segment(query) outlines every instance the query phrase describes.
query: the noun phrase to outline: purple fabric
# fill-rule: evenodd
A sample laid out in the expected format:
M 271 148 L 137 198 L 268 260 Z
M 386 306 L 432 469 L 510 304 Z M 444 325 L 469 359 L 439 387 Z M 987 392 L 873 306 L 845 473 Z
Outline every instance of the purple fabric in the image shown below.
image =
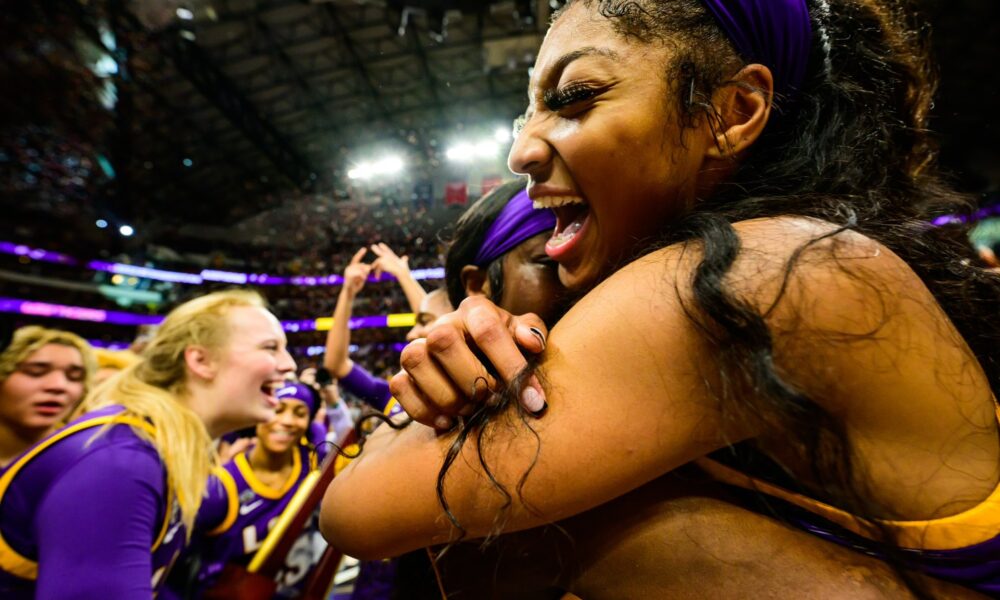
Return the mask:
M 994 597 L 1000 594 L 1000 535 L 976 545 L 950 550 L 934 550 L 902 549 L 900 553 L 904 561 L 912 568 L 926 574 L 965 586 Z M 810 533 L 828 541 L 883 559 L 882 553 L 870 549 L 868 541 L 842 529 L 819 516 L 795 507 L 789 510 L 794 514 L 785 517 L 788 522 Z M 788 506 L 779 500 L 768 500 L 775 506 Z
M 40 599 L 71 598 L 91 599 L 151 597 L 165 580 L 167 571 L 186 541 L 176 504 L 171 506 L 171 519 L 164 542 L 153 554 L 149 551 L 163 524 L 165 505 L 165 471 L 154 448 L 126 426 L 115 426 L 95 439 L 99 426 L 68 436 L 33 459 L 15 476 L 0 505 L 0 527 L 7 542 L 20 554 L 39 562 L 38 582 L 25 581 L 0 570 L 0 599 L 36 598 Z M 113 407 L 84 416 L 81 420 L 112 413 L 121 407 Z
M 362 400 L 380 412 L 384 412 L 386 406 L 391 398 L 391 393 L 388 382 L 380 378 L 375 377 L 361 366 L 355 363 L 349 373 L 338 381 L 341 388 Z
M 279 400 L 290 399 L 298 400 L 308 406 L 311 422 L 319 408 L 319 400 L 318 393 L 305 384 L 297 382 L 289 382 L 288 384 L 277 390 L 276 395 Z
M 776 92 L 787 97 L 793 97 L 795 91 L 800 88 L 805 77 L 812 40 L 812 28 L 805 0 L 704 0 L 705 5 L 710 10 L 737 50 L 746 60 L 768 66 L 773 73 Z
M 209 491 L 200 507 L 196 525 L 196 538 L 190 550 L 200 552 L 201 566 L 197 578 L 198 594 L 213 585 L 228 562 L 247 566 L 308 473 L 310 464 L 309 449 L 299 446 L 299 450 L 302 468 L 294 485 L 279 498 L 266 498 L 256 493 L 234 460 L 223 467 L 232 477 L 236 487 L 237 517 L 228 529 L 215 535 L 206 534 L 222 524 L 230 501 L 228 493 L 215 476 L 210 480 Z M 285 567 L 278 575 L 279 588 L 275 598 L 292 598 L 300 594 L 307 577 L 319 559 L 324 546 L 320 539 L 317 518 L 313 515 L 289 552 Z M 242 454 L 249 461 L 250 450 Z
M 488 230 L 473 263 L 481 267 L 489 264 L 494 260 L 502 256 L 526 240 L 545 231 L 552 231 L 556 223 L 556 218 L 553 212 L 547 209 L 534 209 L 526 191 L 522 190 L 508 201 Z
M 350 596 L 351 600 L 391 600 L 394 596 L 396 574 L 398 559 L 382 561 L 362 561 L 359 566 L 359 574 L 354 584 L 354 588 Z

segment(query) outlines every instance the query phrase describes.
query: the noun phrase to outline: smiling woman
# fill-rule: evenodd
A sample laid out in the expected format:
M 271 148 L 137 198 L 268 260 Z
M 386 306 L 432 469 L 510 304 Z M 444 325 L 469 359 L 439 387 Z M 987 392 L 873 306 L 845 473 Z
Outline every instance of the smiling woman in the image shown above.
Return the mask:
M 181 590 L 171 582 L 171 590 L 179 597 L 201 597 L 206 594 L 212 597 L 230 597 L 234 592 L 228 587 L 247 575 L 245 570 L 309 473 L 326 457 L 324 446 L 314 447 L 308 441 L 310 426 L 321 404 L 318 392 L 303 383 L 289 382 L 276 391 L 279 403 L 271 420 L 257 425 L 253 446 L 216 471 L 217 481 L 213 480 L 198 515 L 196 532 L 199 538 L 192 543 L 191 552 L 197 555 L 199 568 L 190 590 Z M 306 526 L 291 548 L 277 582 L 276 594 L 281 597 L 293 597 L 301 593 L 307 577 L 320 558 L 322 545 L 316 526 L 312 523 Z
M 182 304 L 169 314 L 145 350 L 140 361 L 93 391 L 80 407 L 77 418 L 22 454 L 0 475 L 0 596 L 7 598 L 66 598 L 152 597 L 189 536 L 215 457 L 211 439 L 231 430 L 270 420 L 279 401 L 274 393 L 294 367 L 281 326 L 256 293 L 231 291 L 211 294 Z
M 759 551 L 738 585 L 744 595 L 766 594 L 789 572 L 778 558 L 790 539 L 816 534 L 812 551 L 796 556 L 802 572 L 884 571 L 893 593 L 929 596 L 936 576 L 992 595 L 1000 591 L 1000 430 L 995 397 L 1000 388 L 1000 332 L 995 319 L 1000 277 L 977 266 L 969 247 L 926 225 L 932 208 L 966 203 L 936 175 L 926 124 L 934 83 L 918 25 L 904 3 L 891 0 L 576 0 L 557 15 L 541 47 L 529 87 L 530 104 L 509 158 L 510 169 L 529 177 L 528 196 L 557 214 L 556 232 L 546 244 L 565 286 L 587 294 L 554 326 L 536 365 L 524 359 L 521 349 L 542 350 L 524 330 L 545 327 L 535 315 L 517 317 L 478 297 L 433 324 L 426 343 L 407 346 L 391 391 L 413 417 L 431 427 L 449 417 L 490 413 L 493 419 L 472 434 L 424 427 L 376 431 L 357 460 L 332 483 L 325 500 L 323 528 L 331 542 L 366 557 L 390 555 L 419 546 L 522 530 L 589 515 L 607 536 L 579 537 L 584 577 L 569 574 L 560 583 L 584 598 L 711 596 L 708 581 L 721 586 L 738 578 L 728 559 L 753 544 Z M 693 462 L 759 527 L 740 536 L 703 529 L 712 505 L 693 484 L 674 490 L 663 482 Z M 678 543 L 721 538 L 731 541 L 692 576 Z M 550 411 L 538 420 L 527 419 L 515 397 L 545 393 Z M 494 372 L 513 386 L 481 407 L 474 397 Z M 622 591 L 621 579 L 645 588 L 640 594 Z M 524 385 L 533 368 L 542 386 Z M 848 566 L 828 570 L 835 554 Z M 454 440 L 469 439 L 455 459 Z M 679 527 L 658 529 L 662 515 Z
M 16 331 L 10 344 L 0 355 L 0 468 L 4 467 L 19 454 L 61 425 L 85 395 L 96 367 L 94 353 L 87 342 L 73 333 L 31 326 Z

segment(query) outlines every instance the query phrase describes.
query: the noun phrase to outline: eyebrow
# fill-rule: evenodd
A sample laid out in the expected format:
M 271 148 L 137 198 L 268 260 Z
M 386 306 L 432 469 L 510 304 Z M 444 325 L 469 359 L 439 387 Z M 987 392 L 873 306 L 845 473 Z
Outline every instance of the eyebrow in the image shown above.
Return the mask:
M 18 364 L 21 366 L 35 366 L 52 367 L 55 363 L 51 361 L 25 361 Z M 69 363 L 66 368 L 84 368 L 82 364 L 78 363 Z
M 611 49 L 602 47 L 587 46 L 564 54 L 555 62 L 547 74 L 549 78 L 558 76 L 573 62 L 581 58 L 592 56 L 601 56 L 617 62 L 621 62 L 621 57 L 618 53 Z M 532 103 L 532 91 L 529 85 L 528 93 L 529 107 Z
M 619 54 L 609 48 L 600 48 L 591 46 L 587 46 L 565 54 L 558 59 L 550 70 L 554 74 L 559 74 L 571 63 L 581 58 L 595 55 L 605 57 L 620 63 L 621 58 Z

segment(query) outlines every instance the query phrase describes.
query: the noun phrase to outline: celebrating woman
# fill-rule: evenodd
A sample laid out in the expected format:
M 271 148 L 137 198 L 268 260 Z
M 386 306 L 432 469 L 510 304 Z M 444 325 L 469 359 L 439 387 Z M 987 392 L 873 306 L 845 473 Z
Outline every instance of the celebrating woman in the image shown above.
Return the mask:
M 94 352 L 86 341 L 73 333 L 29 325 L 16 331 L 9 346 L 0 355 L 0 468 L 5 467 L 18 455 L 63 424 L 87 392 L 96 369 Z
M 232 291 L 209 294 L 176 307 L 167 317 L 138 362 L 94 391 L 81 406 L 84 414 L 20 456 L 0 475 L 0 596 L 7 598 L 116 598 L 153 597 L 189 536 L 215 457 L 212 440 L 226 432 L 270 420 L 279 401 L 275 393 L 294 366 L 280 323 L 265 309 L 261 297 L 252 292 Z
M 919 33 L 901 2 L 848 0 L 576 0 L 557 15 L 535 63 L 523 127 L 511 151 L 510 167 L 530 178 L 528 192 L 537 205 L 553 207 L 559 220 L 546 247 L 567 287 L 589 291 L 542 341 L 529 332 L 543 327 L 537 317 L 515 317 L 478 298 L 435 323 L 426 341 L 408 346 L 392 390 L 409 414 L 429 426 L 469 413 L 468 402 L 486 398 L 491 417 L 454 460 L 444 462 L 455 436 L 420 427 L 376 432 L 360 458 L 330 486 L 322 525 L 330 541 L 361 556 L 389 555 L 424 545 L 535 527 L 616 502 L 690 462 L 734 490 L 747 489 L 747 506 L 778 516 L 797 529 L 888 562 L 898 580 L 920 595 L 932 584 L 911 577 L 912 570 L 992 594 L 1000 591 L 1000 563 L 995 559 L 1000 523 L 1000 450 L 996 405 L 1000 334 L 994 317 L 1000 279 L 977 266 L 966 245 L 926 224 L 932 211 L 960 207 L 964 200 L 944 187 L 935 172 L 926 126 L 933 84 Z M 724 585 L 730 563 L 700 564 L 699 579 L 687 581 L 669 541 L 644 540 L 646 560 L 621 563 L 660 587 Z M 466 342 L 472 342 L 513 390 L 498 401 L 488 393 L 494 379 Z M 522 418 L 514 394 L 529 404 L 547 400 L 549 412 L 538 421 Z M 542 355 L 535 382 L 516 343 Z M 573 590 L 583 596 L 608 596 L 582 578 Z M 763 546 L 789 531 L 778 526 L 754 542 Z M 405 512 L 391 500 L 394 489 L 409 491 Z M 744 580 L 764 587 L 768 568 Z M 701 514 L 697 505 L 685 505 L 690 524 Z M 625 528 L 617 542 L 637 542 Z

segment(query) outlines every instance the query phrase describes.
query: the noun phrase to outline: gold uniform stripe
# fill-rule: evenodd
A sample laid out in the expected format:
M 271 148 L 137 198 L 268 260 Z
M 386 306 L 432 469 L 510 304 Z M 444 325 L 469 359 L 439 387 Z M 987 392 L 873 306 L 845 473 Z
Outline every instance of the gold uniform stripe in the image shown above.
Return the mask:
M 216 467 L 213 471 L 225 489 L 227 500 L 227 513 L 222 523 L 212 530 L 207 533 L 208 536 L 217 536 L 228 531 L 237 518 L 239 504 L 237 488 L 235 481 L 229 472 L 222 468 Z
M 235 457 L 234 461 L 238 469 L 250 488 L 258 495 L 266 499 L 276 500 L 282 498 L 296 483 L 301 473 L 302 467 L 302 463 L 300 453 L 296 450 L 293 456 L 293 463 L 292 472 L 280 489 L 275 489 L 260 481 L 254 472 L 247 459 L 247 453 L 243 453 L 239 454 Z

